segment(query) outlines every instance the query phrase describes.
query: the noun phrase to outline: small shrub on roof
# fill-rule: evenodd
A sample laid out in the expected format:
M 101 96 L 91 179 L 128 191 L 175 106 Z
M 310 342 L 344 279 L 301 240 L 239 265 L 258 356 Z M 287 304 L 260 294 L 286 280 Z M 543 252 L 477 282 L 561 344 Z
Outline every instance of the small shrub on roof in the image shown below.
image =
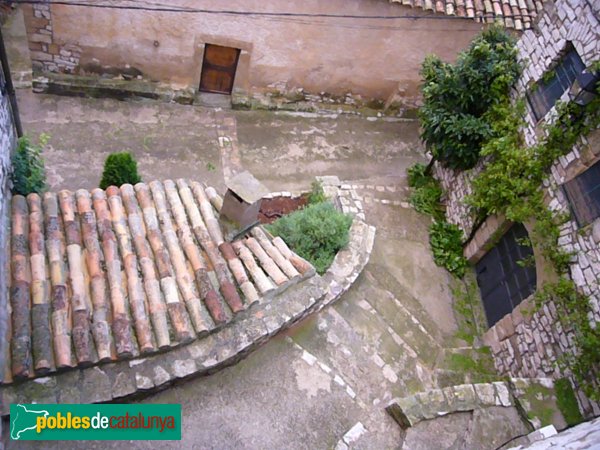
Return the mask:
M 137 163 L 131 153 L 127 152 L 117 152 L 109 155 L 104 164 L 104 168 L 100 184 L 100 189 L 105 189 L 113 185 L 119 187 L 124 184 L 135 184 L 142 181 L 137 169 Z

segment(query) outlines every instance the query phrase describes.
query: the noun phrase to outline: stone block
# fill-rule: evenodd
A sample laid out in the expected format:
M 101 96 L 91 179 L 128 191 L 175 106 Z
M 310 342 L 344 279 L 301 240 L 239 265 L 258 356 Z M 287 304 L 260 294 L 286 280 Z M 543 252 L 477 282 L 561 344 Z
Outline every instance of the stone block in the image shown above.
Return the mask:
M 90 403 L 104 402 L 112 399 L 112 387 L 108 375 L 98 367 L 95 367 L 83 370 L 83 378 L 81 384 L 81 397 L 85 402 Z
M 511 315 L 508 314 L 501 319 L 495 326 L 499 340 L 504 340 L 508 338 L 514 334 L 515 330 Z
M 52 43 L 52 37 L 47 34 L 35 33 L 30 35 L 29 36 L 29 40 L 32 42 L 36 42 L 50 44 Z
M 154 387 L 154 383 L 150 378 L 138 373 L 135 374 L 136 385 L 137 389 L 142 390 L 148 390 L 153 388 Z
M 444 390 L 448 401 L 449 407 L 451 411 L 468 411 L 477 408 L 477 399 L 473 385 L 469 384 L 464 384 L 462 385 L 454 386 L 452 389 L 452 396 L 448 396 L 448 391 Z
M 492 382 L 493 385 L 496 391 L 496 405 L 499 406 L 506 406 L 504 407 L 512 406 L 512 402 L 509 390 L 505 382 Z
M 125 397 L 129 395 L 134 393 L 136 389 L 135 383 L 128 371 L 126 371 L 117 373 L 112 383 L 111 390 L 111 396 L 114 398 L 118 398 Z
M 397 400 L 393 400 L 386 408 L 386 410 L 392 417 L 400 426 L 401 428 L 405 430 L 409 428 L 413 425 L 400 406 Z
M 495 390 L 493 385 L 488 383 L 479 383 L 473 385 L 476 393 L 482 405 L 487 406 L 495 406 L 496 404 L 495 394 Z
M 51 61 L 53 60 L 53 56 L 47 53 L 40 51 L 30 51 L 30 56 L 32 60 L 37 61 Z

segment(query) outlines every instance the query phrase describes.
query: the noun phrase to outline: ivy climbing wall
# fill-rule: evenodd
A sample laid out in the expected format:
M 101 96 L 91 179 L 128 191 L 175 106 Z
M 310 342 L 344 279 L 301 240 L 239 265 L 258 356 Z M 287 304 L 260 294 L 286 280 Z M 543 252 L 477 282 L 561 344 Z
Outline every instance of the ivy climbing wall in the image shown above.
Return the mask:
M 600 60 L 600 3 L 575 0 L 559 0 L 554 3 L 548 2 L 532 30 L 525 31 L 518 41 L 519 58 L 525 69 L 516 86 L 516 97 L 523 98 L 526 92 L 552 70 L 571 44 L 587 67 Z M 499 322 L 486 333 L 484 340 L 491 347 L 497 369 L 501 374 L 522 377 L 557 377 L 562 376 L 556 365 L 557 358 L 560 353 L 573 351 L 573 330 L 559 322 L 560 313 L 551 301 L 532 314 L 528 310 L 534 310 L 532 301 L 526 301 Z M 593 322 L 600 322 L 600 218 L 581 228 L 571 215 L 571 219 L 562 225 L 558 246 L 574 254 L 570 266 L 570 275 L 579 290 L 588 297 L 591 306 Z M 568 154 L 556 160 L 543 184 L 548 207 L 557 213 L 570 213 L 570 206 L 561 185 L 579 175 L 600 159 L 600 129 L 581 138 Z M 463 197 L 472 193 L 471 181 L 484 167 L 486 161 L 481 161 L 474 169 L 461 172 L 447 169 L 436 163 L 434 172 L 445 191 L 448 221 L 457 225 L 464 231 L 466 239 L 472 233 L 475 219 Z M 465 246 L 465 256 L 472 262 L 476 262 L 506 226 L 502 219 L 495 216 L 487 219 Z M 551 122 L 556 115 L 554 108 L 538 122 L 527 103 L 524 134 L 527 145 L 534 145 L 543 135 L 543 125 Z M 580 407 L 587 416 L 600 415 L 597 405 L 589 401 L 579 392 Z M 561 100 L 569 101 L 569 93 L 565 92 Z M 538 270 L 538 279 L 544 277 Z

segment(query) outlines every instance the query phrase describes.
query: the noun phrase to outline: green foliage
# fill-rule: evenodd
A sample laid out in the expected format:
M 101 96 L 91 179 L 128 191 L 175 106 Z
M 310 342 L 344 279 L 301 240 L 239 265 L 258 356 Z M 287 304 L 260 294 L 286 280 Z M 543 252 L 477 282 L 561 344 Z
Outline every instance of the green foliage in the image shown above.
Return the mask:
M 348 244 L 349 236 L 349 229 L 353 218 L 340 212 L 329 201 L 320 203 L 312 204 L 303 209 L 294 212 L 277 220 L 272 224 L 268 226 L 269 231 L 273 234 L 281 237 L 298 254 L 313 264 L 318 273 L 323 274 L 331 264 L 337 252 Z
M 430 215 L 436 219 L 439 220 L 443 219 L 444 215 L 444 208 L 441 202 L 442 191 L 437 183 L 431 183 L 415 190 L 411 193 L 409 201 L 418 212 Z
M 421 187 L 429 182 L 429 178 L 426 173 L 427 166 L 421 163 L 417 163 L 412 166 L 408 168 L 407 173 L 408 183 L 410 187 L 417 188 Z
M 579 409 L 576 397 L 570 382 L 567 378 L 562 378 L 555 381 L 554 385 L 557 399 L 557 405 L 566 421 L 569 426 L 574 426 L 584 421 Z
M 571 373 L 581 388 L 589 398 L 596 401 L 600 400 L 599 372 L 600 364 L 600 327 L 593 327 L 590 323 L 589 317 L 593 312 L 586 296 L 580 293 L 572 281 L 565 277 L 561 277 L 558 282 L 545 285 L 542 290 L 536 293 L 536 302 L 540 305 L 552 300 L 557 307 L 559 319 L 564 329 L 573 329 L 574 345 L 577 349 L 577 353 L 564 353 L 560 356 L 559 363 L 563 370 Z
M 414 188 L 409 199 L 410 202 L 418 212 L 432 216 L 436 220 L 444 220 L 444 207 L 441 202 L 442 190 L 438 182 L 433 176 L 425 174 L 425 166 L 421 164 L 416 164 L 408 169 L 408 173 L 409 185 Z
M 435 56 L 428 56 L 422 65 L 421 74 L 424 81 L 422 89 L 424 103 L 419 113 L 423 130 L 422 137 L 435 158 L 449 168 L 467 169 L 472 168 L 478 161 L 482 145 L 497 135 L 491 124 L 496 106 L 509 104 L 509 89 L 522 71 L 517 59 L 517 51 L 515 45 L 515 39 L 499 26 L 493 26 L 481 33 L 471 44 L 468 49 L 459 55 L 455 64 L 445 63 Z
M 324 192 L 323 187 L 321 181 L 316 180 L 311 183 L 311 191 L 308 197 L 308 204 L 316 204 L 321 203 L 327 201 L 327 198 Z
M 432 224 L 430 228 L 430 241 L 435 263 L 440 266 L 444 267 L 451 273 L 459 278 L 463 277 L 468 266 L 468 262 L 463 255 L 463 249 L 462 242 L 463 236 L 462 232 L 456 225 L 443 221 L 437 221 Z
M 489 158 L 484 170 L 472 181 L 473 193 L 466 201 L 481 218 L 493 214 L 504 214 L 507 219 L 514 222 L 522 222 L 533 219 L 534 225 L 531 240 L 552 265 L 559 275 L 563 275 L 557 283 L 545 285 L 536 295 L 538 305 L 552 301 L 561 309 L 559 316 L 565 327 L 574 330 L 576 353 L 563 354 L 560 363 L 564 370 L 571 373 L 588 397 L 600 401 L 600 392 L 597 385 L 600 354 L 597 350 L 600 345 L 600 328 L 591 328 L 589 321 L 590 306 L 588 299 L 578 292 L 573 282 L 566 277 L 572 255 L 559 248 L 560 225 L 569 219 L 568 214 L 557 214 L 549 210 L 545 202 L 541 186 L 555 160 L 571 151 L 579 138 L 600 126 L 600 98 L 597 97 L 583 108 L 573 103 L 556 105 L 556 118 L 545 126 L 545 137 L 536 145 L 528 147 L 524 144 L 521 134 L 523 103 L 519 103 L 513 107 L 504 106 L 496 108 L 493 127 L 497 135 L 483 146 L 482 154 Z
M 12 185 L 12 193 L 26 196 L 31 193 L 42 193 L 46 188 L 46 180 L 44 160 L 41 155 L 43 148 L 48 142 L 49 136 L 43 133 L 39 137 L 39 144 L 36 145 L 31 143 L 30 139 L 26 136 L 19 138 L 16 150 L 12 158 L 13 171 L 11 175 Z
M 479 290 L 475 279 L 472 273 L 466 273 L 462 280 L 455 280 L 452 290 L 454 301 L 453 307 L 457 315 L 457 321 L 458 329 L 456 333 L 456 337 L 465 341 L 469 346 L 473 346 L 475 337 L 481 335 L 487 328 L 487 324 L 484 313 L 481 300 L 479 296 Z
M 105 189 L 113 185 L 119 187 L 124 184 L 135 184 L 142 181 L 137 169 L 137 163 L 130 152 L 117 152 L 109 155 L 105 161 L 104 168 L 100 184 L 100 189 Z
M 451 353 L 449 359 L 449 369 L 460 373 L 469 374 L 472 383 L 488 383 L 493 381 L 497 381 L 498 376 L 495 372 L 492 359 L 486 346 L 481 348 L 475 349 L 468 354 L 458 353 Z

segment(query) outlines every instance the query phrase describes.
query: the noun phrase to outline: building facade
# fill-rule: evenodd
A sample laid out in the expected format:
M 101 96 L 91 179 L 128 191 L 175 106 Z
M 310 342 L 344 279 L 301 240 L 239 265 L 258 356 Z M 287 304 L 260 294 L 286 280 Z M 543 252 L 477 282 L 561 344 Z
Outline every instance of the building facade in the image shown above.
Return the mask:
M 176 0 L 168 3 L 169 10 L 141 2 L 93 2 L 121 6 L 125 8 L 109 8 L 53 4 L 41 2 L 23 6 L 34 73 L 71 84 L 82 82 L 81 77 L 119 80 L 124 89 L 159 89 L 163 87 L 191 96 L 200 91 L 230 94 L 239 100 L 277 95 L 289 99 L 298 99 L 307 94 L 325 94 L 344 101 L 348 92 L 363 99 L 375 99 L 390 103 L 395 101 L 413 108 L 418 100 L 421 62 L 428 53 L 435 53 L 447 60 L 455 59 L 458 49 L 464 49 L 485 23 L 500 19 L 509 27 L 520 30 L 529 27 L 532 19 L 541 7 L 541 1 L 528 1 L 511 9 L 511 1 L 481 2 L 448 0 L 435 2 L 415 0 L 344 0 L 291 2 L 282 0 L 252 1 L 209 2 L 202 2 L 202 11 L 197 10 L 199 4 L 192 0 Z M 136 5 L 146 5 L 141 9 L 127 9 Z
M 532 229 L 532 223 L 513 224 L 498 216 L 490 216 L 474 231 L 475 221 L 463 198 L 472 192 L 471 181 L 486 165 L 483 159 L 474 169 L 462 172 L 446 169 L 436 164 L 435 173 L 446 193 L 448 221 L 459 226 L 470 239 L 465 246 L 465 256 L 476 266 L 480 288 L 490 327 L 483 339 L 491 348 L 497 370 L 503 375 L 522 377 L 561 377 L 556 358 L 563 352 L 573 352 L 573 330 L 561 326 L 556 306 L 550 301 L 540 309 L 534 308 L 531 294 L 552 276 L 545 268 L 544 260 L 534 248 L 535 268 L 528 270 L 515 268 L 511 274 L 506 268 L 511 259 L 518 257 L 518 238 Z M 526 126 L 523 132 L 527 145 L 535 145 L 543 134 L 543 125 L 553 120 L 556 101 L 570 101 L 570 91 L 577 78 L 600 59 L 600 3 L 582 0 L 558 0 L 547 5 L 531 30 L 524 31 L 517 45 L 524 71 L 516 86 L 516 97 L 526 98 Z M 577 287 L 589 300 L 593 314 L 590 320 L 600 323 L 600 130 L 595 130 L 580 139 L 570 152 L 556 160 L 542 186 L 548 206 L 553 212 L 566 214 L 571 218 L 562 225 L 558 244 L 561 249 L 574 254 L 570 266 L 570 275 Z M 580 406 L 587 415 L 599 415 L 600 410 L 579 392 Z M 484 270 L 499 274 L 495 284 L 505 286 L 497 290 L 486 287 Z
M 5 89 L 6 83 L 3 69 L 0 64 L 0 177 L 0 355 L 4 355 L 8 351 L 6 335 L 8 328 L 8 310 L 9 262 L 6 256 L 10 254 L 8 247 L 10 239 L 9 226 L 11 192 L 10 186 L 11 156 L 16 144 L 17 136 L 9 99 Z M 4 357 L 0 357 L 0 373 L 4 373 Z

